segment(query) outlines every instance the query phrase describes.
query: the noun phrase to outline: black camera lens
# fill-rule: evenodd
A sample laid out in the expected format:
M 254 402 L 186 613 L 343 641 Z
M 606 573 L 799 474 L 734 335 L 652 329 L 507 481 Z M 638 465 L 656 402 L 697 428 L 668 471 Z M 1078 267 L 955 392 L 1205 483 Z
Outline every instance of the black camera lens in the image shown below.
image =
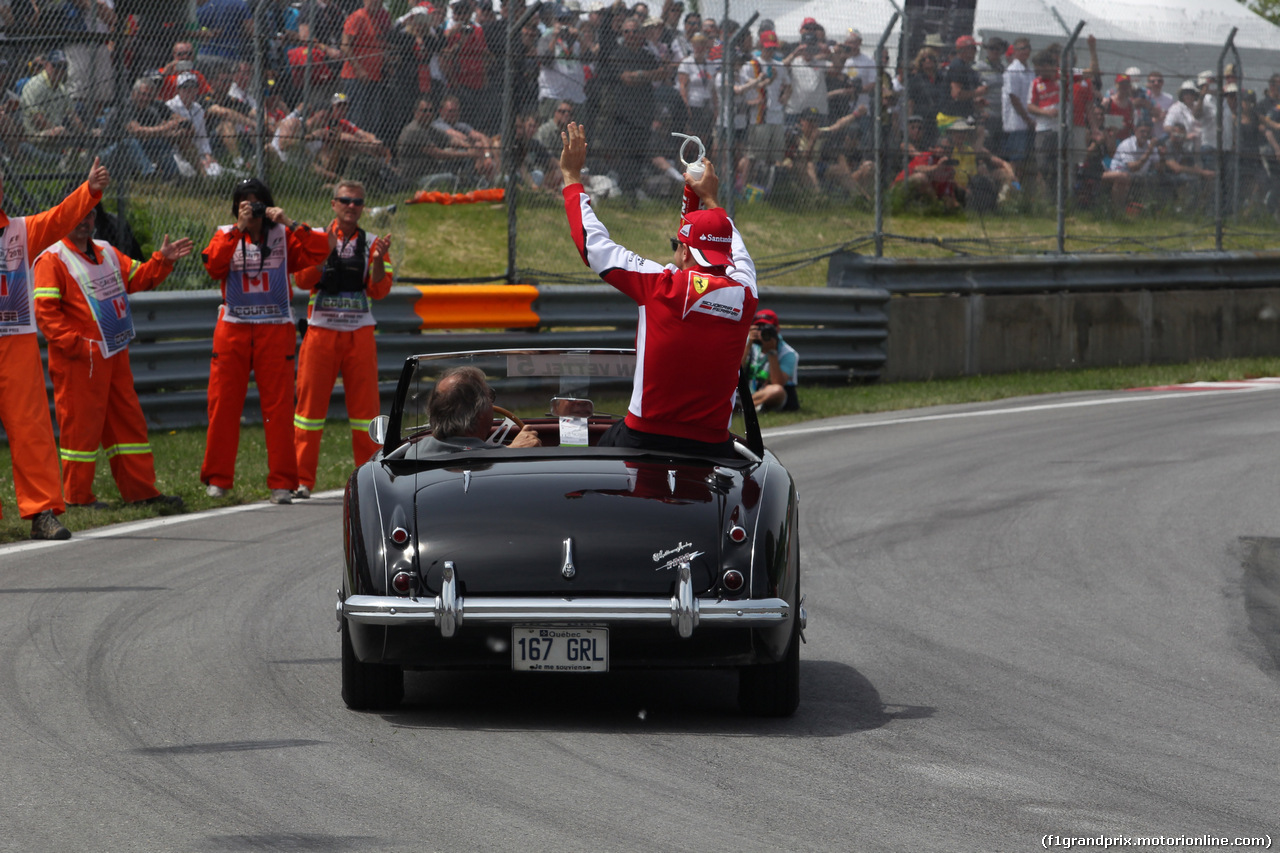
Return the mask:
M 775 340 L 778 336 L 778 331 L 776 327 L 772 325 L 762 325 L 760 328 L 760 338 L 762 341 Z
M 251 202 L 250 212 L 252 218 L 264 218 L 266 211 L 266 204 L 262 202 Z

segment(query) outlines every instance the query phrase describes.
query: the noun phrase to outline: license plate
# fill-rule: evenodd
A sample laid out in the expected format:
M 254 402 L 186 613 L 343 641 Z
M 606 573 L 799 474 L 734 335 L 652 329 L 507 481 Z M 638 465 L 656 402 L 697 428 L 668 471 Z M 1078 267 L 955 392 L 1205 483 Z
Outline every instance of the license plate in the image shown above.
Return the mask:
M 609 668 L 609 633 L 607 628 L 596 628 L 541 626 L 514 626 L 512 636 L 513 667 L 515 671 L 581 673 L 592 672 L 607 672 Z

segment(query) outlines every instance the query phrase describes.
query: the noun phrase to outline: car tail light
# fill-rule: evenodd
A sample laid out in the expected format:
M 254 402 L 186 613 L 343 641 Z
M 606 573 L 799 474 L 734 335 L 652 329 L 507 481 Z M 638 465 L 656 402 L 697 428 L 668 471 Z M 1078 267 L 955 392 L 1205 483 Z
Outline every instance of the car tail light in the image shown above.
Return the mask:
M 401 571 L 392 576 L 392 586 L 396 593 L 400 595 L 408 595 L 413 586 L 414 576 L 411 572 Z
M 747 539 L 747 532 L 740 522 L 742 511 L 740 506 L 735 506 L 732 511 L 729 518 L 730 524 L 727 535 L 732 542 L 740 544 Z
M 398 526 L 392 530 L 390 535 L 391 541 L 397 545 L 402 546 L 408 542 L 409 534 L 407 530 L 403 527 Z
M 743 588 L 745 580 L 743 574 L 739 571 L 735 569 L 729 569 L 724 572 L 721 579 L 721 583 L 724 589 L 729 592 L 738 592 Z

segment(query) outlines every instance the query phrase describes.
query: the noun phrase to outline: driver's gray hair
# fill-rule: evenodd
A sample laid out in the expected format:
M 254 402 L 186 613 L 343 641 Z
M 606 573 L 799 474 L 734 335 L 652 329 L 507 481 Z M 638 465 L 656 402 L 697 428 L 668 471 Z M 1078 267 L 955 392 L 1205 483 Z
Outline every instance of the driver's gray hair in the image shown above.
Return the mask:
M 464 366 L 449 369 L 443 372 L 432 391 L 428 404 L 428 414 L 433 437 L 439 440 L 470 434 L 479 418 L 491 404 L 488 385 L 483 371 L 473 366 Z

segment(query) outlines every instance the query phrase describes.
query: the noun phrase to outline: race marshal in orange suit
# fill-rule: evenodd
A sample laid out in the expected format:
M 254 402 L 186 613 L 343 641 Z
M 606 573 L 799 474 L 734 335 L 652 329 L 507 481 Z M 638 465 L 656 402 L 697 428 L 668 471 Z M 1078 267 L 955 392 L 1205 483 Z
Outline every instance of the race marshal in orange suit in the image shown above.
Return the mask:
M 168 510 L 182 509 L 183 501 L 179 496 L 162 494 L 156 487 L 154 459 L 148 439 L 146 421 L 134 385 L 128 347 L 135 334 L 128 294 L 153 289 L 171 273 L 175 261 L 192 253 L 192 241 L 187 237 L 171 243 L 166 234 L 160 247 L 145 264 L 133 259 L 107 242 L 93 239 L 96 211 L 91 209 L 68 236 L 42 253 L 34 264 L 37 324 L 47 340 L 58 424 L 64 498 L 69 505 L 104 509 L 108 505 L 94 496 L 93 485 L 99 448 L 104 451 L 124 502 L 159 505 Z
M 394 280 L 389 254 L 391 236 L 370 235 L 358 226 L 366 201 L 365 187 L 358 181 L 344 181 L 336 185 L 331 205 L 336 217 L 328 229 L 337 241 L 325 263 L 300 272 L 295 278 L 296 287 L 312 290 L 308 310 L 308 323 L 299 354 L 294 434 L 300 484 L 296 496 L 307 499 L 315 485 L 321 438 L 335 381 L 342 375 L 355 466 L 363 465 L 378 448 L 368 433 L 371 421 L 380 413 L 375 326 L 369 303 L 387 296 Z
M 295 222 L 274 202 L 269 187 L 252 177 L 235 185 L 232 208 L 236 223 L 218 228 L 203 255 L 207 273 L 221 283 L 223 299 L 215 329 L 209 386 L 207 445 L 200 475 L 210 497 L 222 497 L 233 485 L 241 419 L 251 372 L 257 384 L 264 421 L 268 463 L 268 485 L 271 503 L 289 504 L 299 481 L 292 429 L 294 412 L 296 329 L 291 303 L 290 275 L 322 262 L 330 254 L 330 234 Z
M 0 209 L 0 238 L 3 242 L 3 252 L 0 256 L 0 423 L 8 436 L 19 516 L 32 521 L 31 539 L 69 539 L 72 533 L 56 518 L 65 511 L 57 445 L 54 438 L 37 338 L 32 261 L 39 253 L 68 234 L 100 200 L 110 178 L 108 170 L 95 158 L 86 181 L 51 211 L 11 218 Z M 0 206 L 3 202 L 3 182 L 0 178 Z

